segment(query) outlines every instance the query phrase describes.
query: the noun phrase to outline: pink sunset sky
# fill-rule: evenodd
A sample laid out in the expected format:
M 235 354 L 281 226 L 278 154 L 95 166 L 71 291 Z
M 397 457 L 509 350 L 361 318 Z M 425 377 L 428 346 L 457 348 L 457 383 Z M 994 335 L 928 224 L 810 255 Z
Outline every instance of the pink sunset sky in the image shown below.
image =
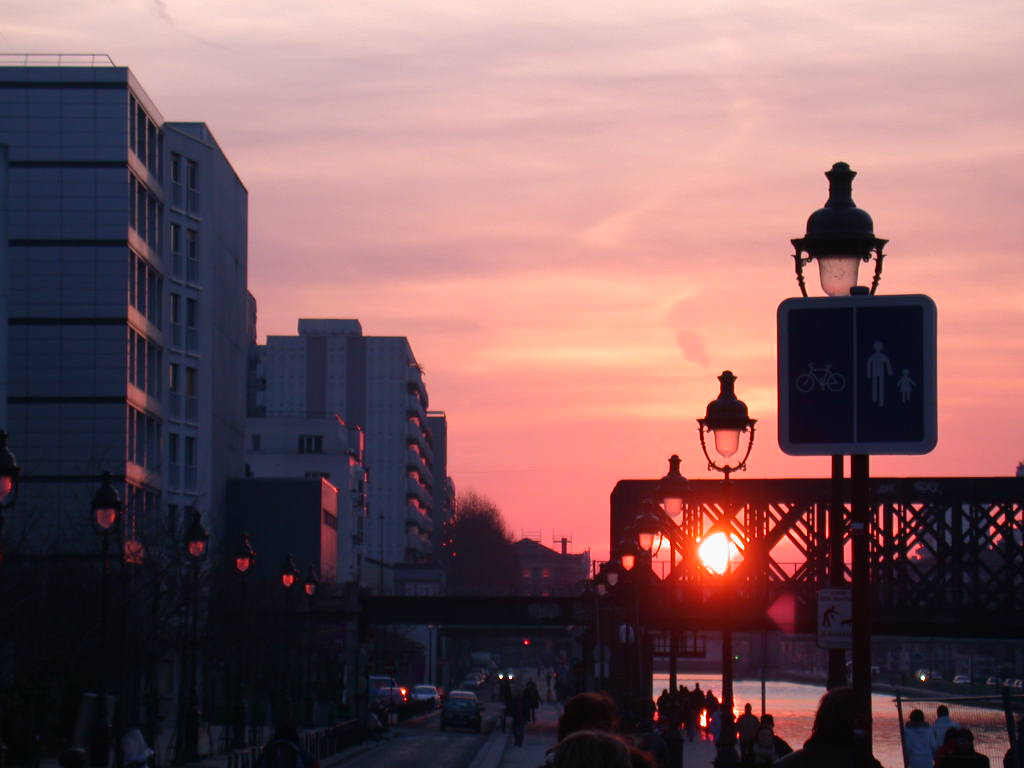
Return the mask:
M 608 497 L 617 479 L 662 476 L 669 454 L 679 453 L 687 477 L 707 478 L 694 420 L 718 391 L 717 374 L 729 367 L 760 428 L 746 477 L 827 476 L 829 459 L 786 457 L 777 446 L 775 312 L 780 301 L 797 294 L 789 239 L 803 235 L 806 219 L 828 196 L 824 171 L 841 159 L 858 171 L 853 198 L 874 217 L 876 235 L 890 240 L 880 293 L 927 293 L 939 309 L 939 445 L 929 456 L 874 458 L 874 475 L 939 476 L 1010 475 L 1024 454 L 1021 376 L 1024 371 L 1024 275 L 1021 188 L 1024 181 L 1024 5 L 1018 2 L 795 2 L 631 0 L 627 2 L 421 1 L 8 0 L 0 12 L 0 48 L 8 52 L 101 52 L 131 69 L 167 119 L 207 122 L 250 194 L 250 288 L 258 299 L 260 334 L 295 334 L 297 317 L 359 318 L 367 335 L 406 335 L 426 373 L 432 408 L 448 412 L 450 473 L 459 490 L 476 490 L 497 502 L 515 534 L 572 535 L 574 550 L 607 551 Z

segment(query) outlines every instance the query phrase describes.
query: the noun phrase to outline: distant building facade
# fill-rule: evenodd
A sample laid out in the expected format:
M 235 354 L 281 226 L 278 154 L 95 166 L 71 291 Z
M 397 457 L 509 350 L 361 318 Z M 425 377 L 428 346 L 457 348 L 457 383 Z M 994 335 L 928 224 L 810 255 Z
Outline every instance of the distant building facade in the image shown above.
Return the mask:
M 590 577 L 590 557 L 589 552 L 574 554 L 568 552 L 568 542 L 564 538 L 560 543 L 560 551 L 553 550 L 530 538 L 522 538 L 513 545 L 517 554 L 521 569 L 521 590 L 523 594 L 537 596 L 567 596 L 580 594 L 583 582 Z
M 406 338 L 364 336 L 358 320 L 299 319 L 298 336 L 268 336 L 266 344 L 254 348 L 254 377 L 252 414 L 261 417 L 321 418 L 337 413 L 348 424 L 361 426 L 366 436 L 367 510 L 362 577 L 364 585 L 379 592 L 396 591 L 396 565 L 428 565 L 435 559 L 432 540 L 435 475 L 435 441 L 427 420 L 428 395 L 420 368 Z
M 252 571 L 258 581 L 276 581 L 289 554 L 303 579 L 312 567 L 318 581 L 336 581 L 337 557 L 338 510 L 339 491 L 324 478 L 242 478 L 229 481 L 227 496 L 227 531 L 232 539 L 240 538 L 242 533 L 246 533 L 256 554 Z
M 100 57 L 105 66 L 33 66 L 30 54 L 27 66 L 0 66 L 0 143 L 7 145 L 5 267 L 9 279 L 6 425 L 25 478 L 17 507 L 8 520 L 13 526 L 32 520 L 31 547 L 66 550 L 96 545 L 87 532 L 89 502 L 105 469 L 112 473 L 126 506 L 122 537 L 160 542 L 182 536 L 187 511 L 199 509 L 215 547 L 221 536 L 226 480 L 243 472 L 245 357 L 247 349 L 247 192 L 205 124 L 167 122 L 129 70 Z
M 347 426 L 338 414 L 317 418 L 291 417 L 250 417 L 247 422 L 246 474 L 254 479 L 277 478 L 323 479 L 336 489 L 337 545 L 335 575 L 338 582 L 359 582 L 363 563 L 367 500 L 367 474 L 365 464 L 365 435 L 361 428 Z

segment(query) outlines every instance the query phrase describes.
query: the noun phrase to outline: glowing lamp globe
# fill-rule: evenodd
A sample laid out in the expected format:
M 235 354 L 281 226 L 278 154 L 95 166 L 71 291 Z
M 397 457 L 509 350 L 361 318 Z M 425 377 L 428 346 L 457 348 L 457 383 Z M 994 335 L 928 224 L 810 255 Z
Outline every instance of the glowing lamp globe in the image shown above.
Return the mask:
M 291 554 L 289 553 L 286 557 L 285 563 L 282 567 L 280 574 L 280 579 L 283 587 L 289 589 L 293 586 L 299 574 Z
M 185 538 L 186 551 L 189 557 L 194 561 L 198 562 L 205 554 L 207 549 L 208 535 L 202 524 L 200 511 L 194 509 L 192 520 L 186 533 Z
M 112 482 L 112 475 L 108 472 L 103 472 L 101 484 L 94 495 L 91 505 L 92 509 L 92 522 L 96 530 L 101 534 L 111 533 L 117 529 L 122 508 L 121 500 Z
M 856 174 L 846 162 L 834 163 L 831 170 L 825 173 L 829 181 L 829 197 L 824 207 L 812 213 L 807 222 L 805 237 L 791 240 L 795 250 L 794 256 L 798 283 L 802 295 L 807 296 L 802 267 L 817 259 L 822 292 L 830 296 L 848 296 L 858 284 L 859 265 L 875 256 L 876 265 L 869 293 L 874 294 L 880 280 L 884 255 L 883 248 L 887 241 L 874 236 L 872 218 L 867 212 L 857 207 L 852 198 L 852 182 Z
M 235 553 L 234 557 L 236 570 L 240 573 L 247 573 L 252 566 L 255 558 L 255 553 L 251 546 L 249 536 L 243 532 L 239 546 Z
M 635 554 L 631 553 L 622 554 L 620 562 L 624 570 L 628 572 L 632 570 L 635 565 L 636 558 Z

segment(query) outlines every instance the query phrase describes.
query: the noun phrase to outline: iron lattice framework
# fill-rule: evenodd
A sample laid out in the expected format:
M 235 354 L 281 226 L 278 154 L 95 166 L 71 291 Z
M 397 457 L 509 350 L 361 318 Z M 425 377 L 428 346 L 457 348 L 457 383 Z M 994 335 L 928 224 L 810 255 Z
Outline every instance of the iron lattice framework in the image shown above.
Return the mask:
M 1024 478 L 945 478 L 903 479 L 881 478 L 871 481 L 870 569 L 873 595 L 873 633 L 942 636 L 1017 637 L 1024 635 Z M 742 623 L 750 627 L 765 625 L 764 608 L 784 593 L 795 597 L 798 630 L 813 631 L 815 590 L 828 586 L 827 570 L 829 533 L 827 523 L 832 481 L 817 479 L 771 480 L 691 480 L 681 519 L 663 519 L 666 542 L 674 551 L 661 583 L 676 590 L 677 599 L 665 614 L 665 623 L 702 625 L 715 581 L 696 564 L 695 541 L 711 529 L 729 531 L 745 552 L 730 578 L 734 605 Z M 644 498 L 656 498 L 657 480 L 621 480 L 612 493 L 611 535 L 613 552 Z M 848 479 L 841 490 L 848 518 L 850 497 Z M 842 538 L 850 540 L 845 524 Z

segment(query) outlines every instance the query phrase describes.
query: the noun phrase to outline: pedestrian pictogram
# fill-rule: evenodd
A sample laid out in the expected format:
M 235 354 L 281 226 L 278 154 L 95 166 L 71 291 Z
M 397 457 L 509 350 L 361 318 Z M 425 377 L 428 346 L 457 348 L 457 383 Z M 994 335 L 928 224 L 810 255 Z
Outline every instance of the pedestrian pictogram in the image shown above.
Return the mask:
M 787 455 L 919 454 L 931 451 L 936 442 L 936 309 L 930 297 L 920 295 L 789 299 L 779 306 L 779 444 Z
M 852 643 L 852 607 L 851 590 L 847 588 L 818 589 L 818 647 L 825 648 L 850 649 Z

